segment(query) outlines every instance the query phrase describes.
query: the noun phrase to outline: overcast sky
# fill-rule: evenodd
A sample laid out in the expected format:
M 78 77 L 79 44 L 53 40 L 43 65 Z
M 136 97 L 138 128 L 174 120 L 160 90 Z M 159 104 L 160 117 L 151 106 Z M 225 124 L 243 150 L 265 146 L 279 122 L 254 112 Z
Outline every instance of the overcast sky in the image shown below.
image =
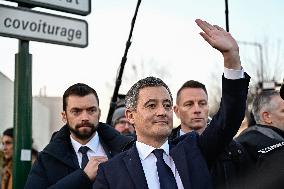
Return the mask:
M 124 71 L 120 93 L 126 93 L 128 88 L 139 79 L 150 75 L 161 77 L 170 87 L 174 95 L 177 90 L 186 80 L 193 79 L 204 82 L 209 88 L 212 72 L 220 79 L 223 69 L 222 56 L 208 45 L 199 35 L 200 30 L 194 21 L 197 17 L 225 28 L 225 1 L 197 0 L 142 0 L 134 29 L 131 46 L 128 53 L 128 59 Z M 92 2 L 91 14 L 85 17 L 37 8 L 36 10 L 78 18 L 86 20 L 89 26 L 89 45 L 85 48 L 79 48 L 30 41 L 30 52 L 33 57 L 32 65 L 33 69 L 33 95 L 38 95 L 41 88 L 46 88 L 46 96 L 61 96 L 67 87 L 78 82 L 83 82 L 95 88 L 98 92 L 100 98 L 102 110 L 102 121 L 104 121 L 108 110 L 115 83 L 116 74 L 122 58 L 130 29 L 130 25 L 137 2 L 136 0 L 97 0 Z M 264 68 L 268 67 L 268 62 L 273 66 L 274 62 L 283 63 L 283 45 L 284 39 L 283 35 L 284 27 L 283 19 L 284 15 L 283 8 L 284 2 L 277 0 L 229 0 L 229 21 L 230 33 L 239 41 L 256 42 L 264 45 Z M 18 50 L 18 40 L 0 36 L 0 50 L 1 56 L 0 71 L 14 81 L 14 70 L 15 62 L 14 57 Z M 259 62 L 259 52 L 256 46 L 240 44 L 241 57 L 243 67 L 251 75 L 255 74 L 255 63 Z M 16 4 L 0 0 L 0 4 L 16 5 Z M 277 49 L 281 49 L 281 53 L 277 55 Z M 280 77 L 282 80 L 283 76 L 280 69 Z

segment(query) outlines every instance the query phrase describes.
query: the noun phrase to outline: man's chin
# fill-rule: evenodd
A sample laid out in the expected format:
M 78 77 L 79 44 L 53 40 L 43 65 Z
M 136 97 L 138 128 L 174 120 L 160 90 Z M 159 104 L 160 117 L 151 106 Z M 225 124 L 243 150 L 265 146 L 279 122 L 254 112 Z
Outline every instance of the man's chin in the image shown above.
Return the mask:
M 204 122 L 200 122 L 198 123 L 194 124 L 196 125 L 192 125 L 192 128 L 200 129 L 205 127 L 206 123 L 205 125 Z
M 12 160 L 12 157 L 10 156 L 4 156 L 5 160 L 8 161 Z
M 77 130 L 71 129 L 70 128 L 71 133 L 77 138 L 81 140 L 85 140 L 91 138 L 94 134 L 96 130 L 97 129 L 94 129 L 90 127 L 81 127 L 79 128 L 75 129 Z
M 129 135 L 134 134 L 128 131 L 125 131 L 120 133 L 123 135 Z
M 78 132 L 80 133 L 76 133 L 75 136 L 80 139 L 83 140 L 85 140 L 91 138 L 93 136 L 94 132 Z

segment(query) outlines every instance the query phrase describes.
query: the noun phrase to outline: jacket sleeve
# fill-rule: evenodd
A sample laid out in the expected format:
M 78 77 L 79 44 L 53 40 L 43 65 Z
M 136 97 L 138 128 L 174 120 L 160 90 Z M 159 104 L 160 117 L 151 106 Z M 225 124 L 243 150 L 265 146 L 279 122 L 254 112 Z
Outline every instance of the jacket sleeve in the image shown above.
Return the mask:
M 103 166 L 101 165 L 100 164 L 98 170 L 97 175 L 95 181 L 93 185 L 93 189 L 108 189 L 110 188 L 107 181 L 104 170 L 103 171 Z
M 245 72 L 245 78 L 235 80 L 227 79 L 223 76 L 222 79 L 222 96 L 219 109 L 217 113 L 213 117 L 210 123 L 205 130 L 200 136 L 198 140 L 200 147 L 209 167 L 215 161 L 218 156 L 225 148 L 231 141 L 234 136 L 237 132 L 245 115 L 246 106 L 246 102 L 250 78 Z
M 46 174 L 47 169 L 53 169 L 50 167 L 45 167 L 43 162 L 44 162 L 40 155 L 38 159 L 33 166 L 28 176 L 27 181 L 24 188 L 27 189 L 60 189 L 64 188 L 73 189 L 83 188 L 87 189 L 91 188 L 92 184 L 91 180 L 86 175 L 83 170 L 79 169 L 78 169 L 66 176 L 57 181 L 55 184 L 51 184 Z M 57 174 L 56 169 L 51 171 L 55 172 L 54 173 L 55 176 Z

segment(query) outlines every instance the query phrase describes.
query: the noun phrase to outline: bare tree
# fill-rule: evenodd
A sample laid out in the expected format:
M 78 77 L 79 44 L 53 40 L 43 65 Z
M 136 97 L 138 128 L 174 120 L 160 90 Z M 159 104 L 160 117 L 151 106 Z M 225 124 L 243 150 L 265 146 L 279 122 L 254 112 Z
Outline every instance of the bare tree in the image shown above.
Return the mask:
M 239 42 L 241 52 L 242 63 L 245 70 L 251 76 L 251 80 L 249 90 L 247 101 L 247 108 L 246 115 L 249 120 L 250 118 L 251 104 L 256 93 L 261 89 L 263 82 L 275 82 L 276 85 L 279 85 L 279 81 L 282 81 L 283 73 L 283 67 L 284 55 L 281 50 L 282 48 L 282 44 L 280 40 L 278 40 L 274 43 L 269 42 L 266 38 L 263 43 L 249 42 Z M 221 80 L 216 79 L 218 77 L 216 72 L 212 72 L 210 82 L 211 80 L 210 87 L 208 90 L 210 95 L 209 97 L 210 107 L 210 116 L 214 115 L 218 109 L 220 101 L 221 93 Z
M 284 56 L 282 52 L 281 54 L 282 44 L 281 40 L 277 40 L 276 42 L 271 42 L 266 37 L 261 43 L 257 42 L 250 42 L 240 41 L 239 44 L 241 50 L 242 64 L 246 67 L 246 71 L 250 74 L 252 78 L 251 87 L 261 88 L 264 81 L 265 82 L 273 82 L 277 83 L 282 80 L 283 74 L 282 75 L 283 63 L 282 63 Z M 253 89 L 254 90 L 257 92 L 257 90 Z

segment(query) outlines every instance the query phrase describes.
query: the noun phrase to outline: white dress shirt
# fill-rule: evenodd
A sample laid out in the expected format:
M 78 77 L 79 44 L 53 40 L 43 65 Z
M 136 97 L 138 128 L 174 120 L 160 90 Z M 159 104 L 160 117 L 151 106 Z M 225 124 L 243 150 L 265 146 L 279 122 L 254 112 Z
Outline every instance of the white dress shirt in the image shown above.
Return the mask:
M 224 68 L 224 77 L 228 79 L 236 80 L 237 79 L 244 78 L 244 72 L 243 67 L 241 70 L 229 69 L 225 67 Z
M 155 155 L 152 152 L 155 148 L 151 146 L 145 144 L 141 142 L 137 141 L 136 145 L 138 152 L 142 165 L 146 179 L 148 186 L 149 189 L 160 189 L 160 186 L 158 174 L 156 164 L 157 159 Z M 175 164 L 172 158 L 170 157 L 169 152 L 169 145 L 167 140 L 159 149 L 163 149 L 164 151 L 163 158 L 165 162 L 171 169 L 173 173 L 177 183 L 178 189 L 184 189 L 183 185 L 178 172 L 175 166 Z
M 187 134 L 183 131 L 181 130 L 183 129 L 180 129 L 179 134 L 179 136 L 181 136 L 185 134 Z
M 71 137 L 71 134 L 70 136 L 71 142 L 73 147 L 75 151 L 77 156 L 78 162 L 81 168 L 82 157 L 82 153 L 78 151 L 81 146 L 85 146 L 89 147 L 90 150 L 88 150 L 87 155 L 89 159 L 93 156 L 107 156 L 99 140 L 99 136 L 96 131 L 96 133 L 95 136 L 85 145 L 83 145 L 78 142 Z

